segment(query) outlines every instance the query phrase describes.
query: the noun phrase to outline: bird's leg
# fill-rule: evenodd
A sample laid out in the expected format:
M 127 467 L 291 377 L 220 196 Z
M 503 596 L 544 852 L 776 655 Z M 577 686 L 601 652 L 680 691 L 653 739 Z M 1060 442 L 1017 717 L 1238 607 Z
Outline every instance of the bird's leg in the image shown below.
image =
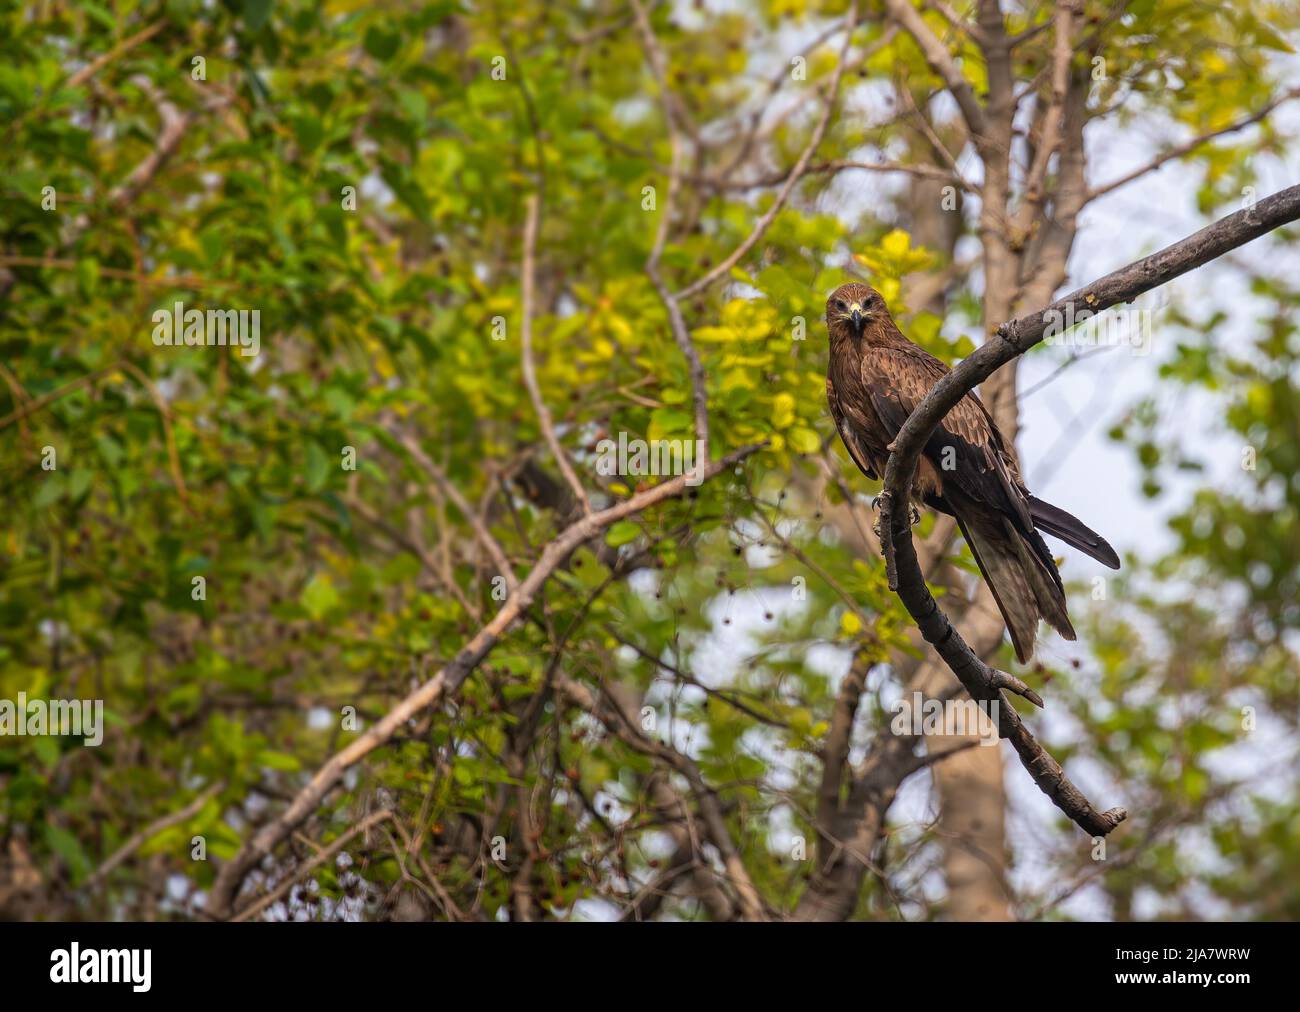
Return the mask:
M 908 504 L 909 514 L 909 521 L 912 526 L 917 525 L 921 519 L 921 514 L 915 505 L 910 500 Z M 880 520 L 878 515 L 872 525 L 873 532 L 878 539 L 882 539 Z M 872 510 L 878 514 L 880 509 L 880 502 L 883 497 L 883 494 L 872 499 L 871 506 Z
M 884 498 L 883 492 L 871 500 L 871 512 L 876 514 L 876 519 L 871 521 L 871 532 L 876 536 L 876 540 L 880 541 L 880 554 L 885 555 L 884 540 L 880 533 L 880 499 Z M 907 518 L 913 527 L 920 523 L 920 512 L 912 501 L 907 506 Z

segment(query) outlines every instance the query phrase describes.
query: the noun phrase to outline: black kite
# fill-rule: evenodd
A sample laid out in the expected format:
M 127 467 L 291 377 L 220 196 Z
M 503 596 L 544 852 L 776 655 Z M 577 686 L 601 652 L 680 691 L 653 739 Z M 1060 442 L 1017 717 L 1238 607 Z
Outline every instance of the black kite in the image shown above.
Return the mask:
M 1069 640 L 1075 640 L 1059 573 L 1052 554 L 1035 528 L 1060 539 L 1111 568 L 1119 568 L 1119 557 L 1105 540 L 1070 514 L 1030 495 L 1022 480 L 1013 446 L 1007 443 L 977 396 L 972 391 L 952 409 L 931 436 L 918 463 L 911 491 L 912 500 L 955 518 L 1005 620 L 1017 656 L 1022 663 L 1032 656 L 1040 616 Z M 949 371 L 948 366 L 906 338 L 893 321 L 880 294 L 864 283 L 839 286 L 826 303 L 830 350 L 826 389 L 830 410 L 849 455 L 868 479 L 882 478 L 895 435 L 931 388 Z M 919 516 L 909 503 L 913 522 Z

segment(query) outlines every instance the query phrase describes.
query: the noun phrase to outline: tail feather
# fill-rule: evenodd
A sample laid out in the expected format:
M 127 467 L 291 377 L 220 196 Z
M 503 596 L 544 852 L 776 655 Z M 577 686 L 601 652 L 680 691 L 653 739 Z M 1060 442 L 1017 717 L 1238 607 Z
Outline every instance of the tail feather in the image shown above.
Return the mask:
M 1017 658 L 1023 663 L 1032 657 L 1040 617 L 1046 619 L 1065 639 L 1074 640 L 1076 636 L 1068 616 L 1064 594 L 1056 567 L 1040 537 L 1030 531 L 1033 542 L 1017 530 L 1007 517 L 977 509 L 956 511 L 957 521 L 1006 624 Z
M 957 521 L 974 559 L 1002 615 L 1018 659 L 1024 662 L 1032 655 L 1037 634 L 1038 612 L 1028 605 L 1032 599 L 1017 556 L 1005 552 L 1001 530 L 986 531 L 980 521 L 965 519 L 958 514 Z
M 1028 499 L 1030 515 L 1036 528 L 1063 541 L 1112 569 L 1120 569 L 1120 559 L 1108 542 L 1069 513 L 1031 495 Z
M 1008 521 L 1003 520 L 1007 538 L 1018 554 L 1028 583 L 1034 595 L 1039 614 L 1064 638 L 1071 641 L 1077 638 L 1068 615 L 1063 585 L 1055 562 L 1045 544 L 1035 531 L 1026 536 L 1019 534 Z

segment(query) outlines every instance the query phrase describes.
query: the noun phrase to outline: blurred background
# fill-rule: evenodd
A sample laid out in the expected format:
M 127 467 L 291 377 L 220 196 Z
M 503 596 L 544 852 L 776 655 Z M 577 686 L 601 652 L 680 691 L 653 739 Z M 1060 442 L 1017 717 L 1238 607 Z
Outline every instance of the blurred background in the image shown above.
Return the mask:
M 825 296 L 846 279 L 874 284 L 909 337 L 953 363 L 997 326 L 1294 182 L 1300 166 L 1296 3 L 781 0 L 298 3 L 102 2 L 0 4 L 0 699 L 102 700 L 104 738 L 0 732 L 0 917 L 19 920 L 257 918 L 308 920 L 640 919 L 1289 920 L 1300 914 L 1300 431 L 1297 232 L 1277 231 L 1126 307 L 1120 332 L 1149 335 L 1139 347 L 1080 327 L 992 376 L 982 397 L 1019 451 L 1029 488 L 1099 529 L 1125 558 L 1116 574 L 1057 543 L 1079 642 L 1044 632 L 1034 664 L 1017 666 L 960 535 L 928 515 L 914 531 L 936 597 L 978 653 L 1041 691 L 1048 706 L 1022 715 L 1094 805 L 1131 813 L 1103 842 L 1072 825 L 1035 786 L 1011 749 L 892 730 L 897 701 L 955 686 L 887 587 L 869 501 L 879 491 L 847 459 L 825 407 Z M 602 441 L 621 438 L 744 457 L 658 503 L 605 513 L 667 479 L 627 461 L 600 467 Z M 441 694 L 347 761 L 262 860 L 213 887 L 328 760 L 439 676 Z M 209 315 L 257 311 L 258 348 L 208 345 Z M 160 320 L 204 312 L 194 342 L 161 343 Z M 444 671 L 468 644 L 484 653 L 454 685 Z

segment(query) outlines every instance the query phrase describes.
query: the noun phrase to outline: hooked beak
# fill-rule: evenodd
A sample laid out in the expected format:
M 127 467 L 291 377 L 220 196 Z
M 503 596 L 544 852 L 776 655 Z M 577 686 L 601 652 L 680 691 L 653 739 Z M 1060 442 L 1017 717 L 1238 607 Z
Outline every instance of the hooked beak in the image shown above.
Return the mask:
M 865 322 L 865 318 L 860 307 L 855 304 L 852 308 L 850 316 L 853 326 L 856 331 L 861 331 Z

